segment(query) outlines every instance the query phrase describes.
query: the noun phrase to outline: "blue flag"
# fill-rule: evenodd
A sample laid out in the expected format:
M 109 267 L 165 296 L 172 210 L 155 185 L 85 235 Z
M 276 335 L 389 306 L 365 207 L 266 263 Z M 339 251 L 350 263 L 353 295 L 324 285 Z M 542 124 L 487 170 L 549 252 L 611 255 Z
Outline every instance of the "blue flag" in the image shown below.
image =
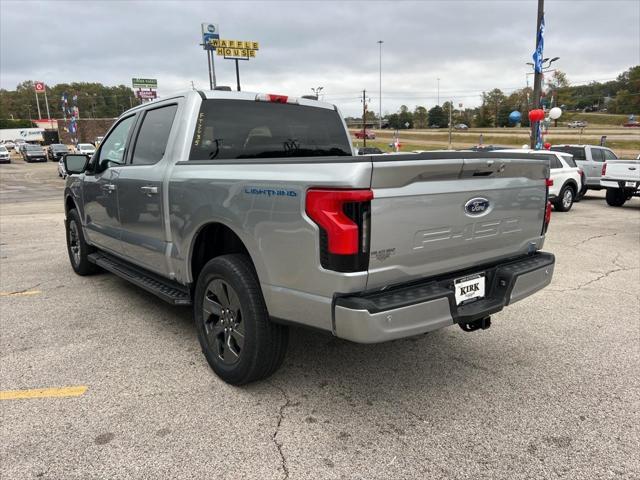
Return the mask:
M 545 23 L 543 15 L 541 22 L 539 30 L 537 34 L 537 38 L 536 49 L 532 57 L 534 62 L 534 69 L 536 73 L 542 73 L 543 54 L 544 44 L 544 37 Z

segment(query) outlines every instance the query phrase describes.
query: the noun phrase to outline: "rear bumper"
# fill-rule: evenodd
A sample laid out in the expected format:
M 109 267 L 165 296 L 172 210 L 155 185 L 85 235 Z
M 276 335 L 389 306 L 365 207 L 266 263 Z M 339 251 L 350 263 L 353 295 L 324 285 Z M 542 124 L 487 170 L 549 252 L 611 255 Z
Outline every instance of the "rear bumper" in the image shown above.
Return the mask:
M 635 180 L 627 180 L 627 181 L 608 179 L 603 179 L 599 182 L 602 187 L 613 188 L 619 188 L 636 189 L 640 186 L 640 182 Z
M 455 324 L 466 324 L 489 316 L 502 310 L 505 306 L 520 300 L 547 286 L 551 282 L 555 261 L 554 255 L 542 252 L 514 260 L 482 267 L 450 275 L 399 286 L 380 292 L 344 295 L 337 297 L 334 303 L 334 318 L 335 332 L 338 337 L 361 343 L 376 343 L 420 334 Z M 453 283 L 455 279 L 480 271 L 486 275 L 486 297 L 468 304 L 456 305 Z

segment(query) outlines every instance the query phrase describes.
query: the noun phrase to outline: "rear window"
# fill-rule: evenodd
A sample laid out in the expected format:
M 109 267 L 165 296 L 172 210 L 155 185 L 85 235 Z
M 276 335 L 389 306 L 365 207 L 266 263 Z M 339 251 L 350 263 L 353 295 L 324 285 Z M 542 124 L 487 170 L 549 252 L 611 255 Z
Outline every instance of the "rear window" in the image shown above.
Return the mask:
M 574 160 L 586 160 L 585 151 L 583 147 L 559 146 L 559 147 L 554 146 L 550 149 L 553 151 L 563 152 L 568 153 L 572 155 Z
M 574 160 L 573 157 L 567 156 L 562 156 L 562 159 L 570 166 L 568 167 L 577 168 L 577 165 Z
M 239 100 L 205 100 L 202 104 L 195 129 L 190 156 L 190 160 L 212 160 L 291 157 L 336 156 L 351 155 L 351 148 L 347 135 L 337 111 L 323 108 L 267 102 Z

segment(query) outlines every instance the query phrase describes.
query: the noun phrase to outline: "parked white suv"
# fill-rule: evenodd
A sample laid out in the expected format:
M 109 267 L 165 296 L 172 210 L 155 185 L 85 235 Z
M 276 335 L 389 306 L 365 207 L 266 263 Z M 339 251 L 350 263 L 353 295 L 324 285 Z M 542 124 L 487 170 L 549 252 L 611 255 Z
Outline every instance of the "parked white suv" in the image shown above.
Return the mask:
M 554 182 L 549 188 L 549 199 L 554 206 L 555 210 L 561 212 L 568 212 L 577 198 L 583 186 L 583 173 L 574 160 L 572 155 L 561 152 L 546 150 L 532 150 L 515 149 L 511 150 L 499 150 L 502 152 L 523 152 L 541 154 L 548 154 L 550 163 L 550 178 Z

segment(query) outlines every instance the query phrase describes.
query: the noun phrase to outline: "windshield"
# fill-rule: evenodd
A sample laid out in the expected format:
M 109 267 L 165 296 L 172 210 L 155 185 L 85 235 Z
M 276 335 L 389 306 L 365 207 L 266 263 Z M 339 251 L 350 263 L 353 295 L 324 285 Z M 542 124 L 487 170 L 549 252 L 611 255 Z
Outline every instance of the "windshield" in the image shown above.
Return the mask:
M 37 145 L 27 144 L 24 146 L 25 150 L 41 151 L 42 149 L 43 148 Z
M 78 148 L 85 150 L 94 150 L 95 148 L 93 145 L 89 144 L 78 144 Z
M 64 145 L 60 144 L 54 144 L 49 147 L 53 150 L 61 150 L 66 151 L 67 149 L 68 148 Z
M 5 146 L 1 145 L 0 146 L 0 152 L 4 152 L 3 153 L 8 151 Z
M 243 100 L 207 100 L 202 103 L 193 139 L 190 160 L 235 159 L 293 157 L 330 156 L 340 156 L 351 155 L 351 149 L 348 137 L 337 111 L 323 108 L 267 102 L 255 102 Z

